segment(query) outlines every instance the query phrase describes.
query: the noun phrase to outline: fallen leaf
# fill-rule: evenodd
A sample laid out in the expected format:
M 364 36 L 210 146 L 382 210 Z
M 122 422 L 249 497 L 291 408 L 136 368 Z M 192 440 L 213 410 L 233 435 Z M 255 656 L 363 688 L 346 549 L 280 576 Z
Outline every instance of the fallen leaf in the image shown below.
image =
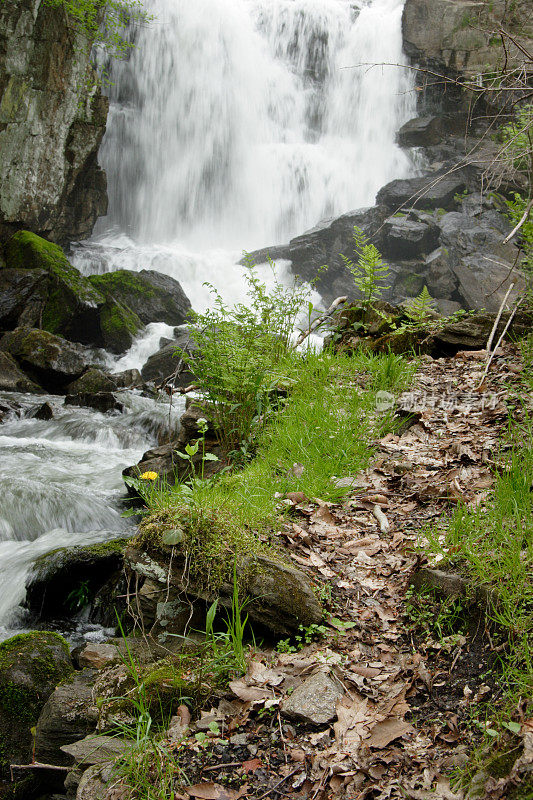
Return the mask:
M 249 773 L 253 774 L 258 769 L 262 766 L 262 761 L 257 758 L 252 759 L 242 763 L 242 768 L 245 773 Z
M 381 749 L 385 747 L 391 742 L 414 730 L 412 726 L 403 720 L 393 718 L 379 722 L 373 726 L 369 737 L 365 740 L 365 744 L 372 748 Z

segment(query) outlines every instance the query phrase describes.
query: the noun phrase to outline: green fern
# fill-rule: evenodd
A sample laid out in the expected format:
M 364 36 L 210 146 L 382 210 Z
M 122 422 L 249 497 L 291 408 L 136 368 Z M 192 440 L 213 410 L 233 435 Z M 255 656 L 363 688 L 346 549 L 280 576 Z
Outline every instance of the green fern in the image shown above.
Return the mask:
M 365 315 L 372 302 L 382 296 L 382 288 L 378 283 L 387 278 L 389 271 L 388 265 L 384 264 L 381 255 L 375 246 L 371 243 L 360 228 L 355 225 L 353 230 L 354 254 L 358 256 L 357 262 L 341 253 L 345 266 L 350 272 L 357 288 L 361 294 L 361 306 Z
M 418 322 L 425 321 L 432 313 L 434 304 L 434 300 L 430 294 L 425 284 L 419 295 L 411 300 L 406 306 L 406 312 L 411 321 Z

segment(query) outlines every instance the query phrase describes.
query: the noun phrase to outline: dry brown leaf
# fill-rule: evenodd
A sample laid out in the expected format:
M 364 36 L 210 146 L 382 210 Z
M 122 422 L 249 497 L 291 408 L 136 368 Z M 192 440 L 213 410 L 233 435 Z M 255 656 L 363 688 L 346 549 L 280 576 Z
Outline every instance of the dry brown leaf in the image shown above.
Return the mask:
M 237 680 L 229 683 L 229 688 L 237 697 L 246 702 L 250 702 L 254 704 L 263 702 L 273 694 L 268 690 L 257 687 L 247 685 L 243 680 Z
M 378 723 L 372 727 L 369 737 L 365 740 L 365 744 L 372 748 L 378 749 L 382 749 L 396 739 L 404 736 L 406 733 L 414 731 L 414 727 L 403 720 L 396 718 L 391 718 Z

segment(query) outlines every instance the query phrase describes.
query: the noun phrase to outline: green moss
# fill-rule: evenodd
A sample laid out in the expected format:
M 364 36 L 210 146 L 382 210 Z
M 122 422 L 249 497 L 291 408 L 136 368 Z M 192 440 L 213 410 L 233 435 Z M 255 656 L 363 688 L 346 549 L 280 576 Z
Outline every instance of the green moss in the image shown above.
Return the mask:
M 2 712 L 22 723 L 29 724 L 34 723 L 43 703 L 43 692 L 48 687 L 55 686 L 66 675 L 74 671 L 70 661 L 57 661 L 58 651 L 69 659 L 69 646 L 65 639 L 57 633 L 37 631 L 16 636 L 0 643 L 0 705 Z M 23 665 L 25 674 L 29 675 L 29 680 L 19 681 L 15 680 L 19 665 Z
M 115 352 L 122 352 L 130 347 L 133 339 L 144 326 L 138 316 L 132 311 L 114 300 L 108 299 L 101 311 L 100 320 L 100 327 L 105 346 Z
M 131 292 L 138 295 L 146 297 L 152 297 L 156 295 L 154 288 L 141 279 L 137 274 L 131 271 L 123 270 L 118 270 L 104 274 L 88 276 L 88 279 L 92 286 L 105 295 L 109 295 L 114 296 L 122 291 Z

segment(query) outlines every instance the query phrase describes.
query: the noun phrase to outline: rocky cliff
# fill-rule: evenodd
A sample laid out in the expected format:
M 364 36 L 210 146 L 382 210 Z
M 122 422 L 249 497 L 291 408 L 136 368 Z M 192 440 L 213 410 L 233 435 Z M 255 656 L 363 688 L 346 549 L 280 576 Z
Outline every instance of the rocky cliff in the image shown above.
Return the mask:
M 55 242 L 64 242 L 89 236 L 98 216 L 106 213 L 107 202 L 105 173 L 98 167 L 97 152 L 104 132 L 107 115 L 107 102 L 97 86 L 86 42 L 73 28 L 64 10 L 48 7 L 40 0 L 5 0 L 0 5 L 0 239 L 21 228 L 31 230 Z

